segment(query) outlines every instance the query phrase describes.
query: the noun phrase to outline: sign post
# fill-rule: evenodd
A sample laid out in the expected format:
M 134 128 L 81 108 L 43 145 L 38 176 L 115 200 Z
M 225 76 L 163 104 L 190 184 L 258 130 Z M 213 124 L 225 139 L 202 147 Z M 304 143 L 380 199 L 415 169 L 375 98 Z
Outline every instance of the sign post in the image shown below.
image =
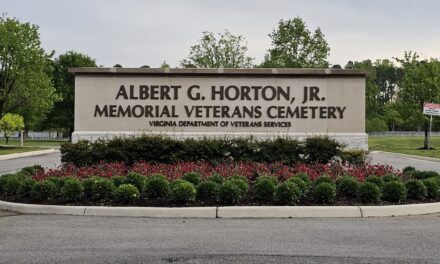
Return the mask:
M 432 117 L 433 115 L 440 116 L 440 104 L 429 103 L 425 102 L 423 108 L 423 113 L 429 115 L 430 115 L 430 122 L 428 138 L 428 143 L 427 145 L 429 151 L 430 149 L 430 142 L 432 126 Z

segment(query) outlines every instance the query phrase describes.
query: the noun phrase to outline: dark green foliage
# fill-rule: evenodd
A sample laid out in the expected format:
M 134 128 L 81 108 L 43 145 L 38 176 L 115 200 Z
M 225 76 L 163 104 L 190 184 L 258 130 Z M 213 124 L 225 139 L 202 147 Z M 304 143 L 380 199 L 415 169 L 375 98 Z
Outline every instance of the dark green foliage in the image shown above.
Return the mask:
M 225 181 L 228 182 L 233 182 L 240 188 L 242 196 L 243 196 L 248 192 L 249 188 L 249 184 L 247 178 L 243 176 L 235 175 L 230 177 Z
M 55 197 L 57 191 L 57 187 L 56 186 L 52 181 L 48 180 L 44 180 L 42 181 L 37 181 L 33 186 L 31 192 L 31 198 L 36 201 L 46 201 Z
M 146 177 L 138 173 L 132 172 L 131 172 L 127 174 L 127 175 L 124 183 L 131 184 L 137 188 L 141 193 L 144 191 L 146 183 Z
M 407 167 L 403 168 L 402 173 L 405 175 L 411 176 L 414 171 L 415 173 L 416 169 L 414 167 L 410 166 L 405 166 Z
M 84 194 L 85 198 L 90 199 L 92 199 L 93 193 L 92 195 L 93 186 L 94 186 L 96 182 L 100 180 L 100 177 L 96 176 L 92 176 L 83 180 Z
M 313 185 L 316 186 L 322 183 L 327 183 L 334 184 L 334 182 L 332 178 L 330 176 L 326 175 L 323 175 L 317 178 L 313 181 Z
M 191 202 L 194 202 L 196 197 L 196 189 L 194 185 L 194 184 L 185 180 L 177 180 L 171 184 L 170 193 L 170 197 L 173 202 L 180 204 L 187 204 Z
M 8 196 L 12 196 L 18 194 L 18 190 L 24 177 L 23 177 L 18 174 L 14 174 L 16 175 L 11 175 L 6 178 L 4 184 L 2 188 L 3 194 L 3 195 Z M 6 176 L 1 176 L 4 177 Z
M 119 186 L 118 186 L 115 191 L 115 200 L 120 203 L 123 204 L 134 204 L 140 197 L 140 193 L 137 187 L 131 184 L 123 184 Z
M 130 165 L 141 160 L 150 162 L 165 163 L 173 163 L 183 161 L 204 161 L 215 163 L 230 159 L 236 161 L 245 161 L 268 162 L 280 161 L 287 164 L 303 161 L 312 163 L 317 162 L 329 162 L 334 156 L 338 156 L 341 152 L 339 143 L 326 137 L 309 138 L 303 143 L 288 137 L 264 140 L 256 140 L 252 137 L 246 138 L 211 138 L 179 140 L 160 135 L 145 135 L 137 137 L 114 138 L 109 140 L 100 139 L 94 142 L 82 141 L 75 143 L 61 144 L 62 162 L 69 162 L 79 166 L 95 164 L 101 161 L 111 162 L 116 161 L 122 161 Z M 301 158 L 305 156 L 305 161 Z
M 197 200 L 205 202 L 216 202 L 219 200 L 219 196 L 221 184 L 218 183 L 214 181 L 209 180 L 199 184 L 197 187 Z
M 406 194 L 407 194 L 405 186 L 402 182 L 398 181 L 390 181 L 385 183 L 383 188 L 382 191 L 382 199 L 386 201 L 393 202 L 400 202 L 406 199 Z
M 147 198 L 151 199 L 160 198 L 164 198 L 168 196 L 169 192 L 169 183 L 165 176 L 158 174 L 147 177 L 146 183 L 146 187 L 144 192 Z
M 434 178 L 423 179 L 423 184 L 424 184 L 427 190 L 427 197 L 434 199 L 438 197 L 440 194 L 440 182 Z
M 24 198 L 30 198 L 31 193 L 33 185 L 36 183 L 36 180 L 35 180 L 31 178 L 26 178 L 21 181 L 17 194 L 21 197 Z
M 32 165 L 34 166 L 30 166 L 22 168 L 19 173 L 27 176 L 31 176 L 39 172 L 44 170 L 44 168 L 40 165 Z
M 273 200 L 278 181 L 275 177 L 271 176 L 261 176 L 256 179 L 254 186 L 255 195 L 256 199 L 260 202 L 270 202 Z
M 438 177 L 440 175 L 437 172 L 433 171 L 415 171 L 411 174 L 412 178 L 421 180 L 434 177 Z
M 360 185 L 359 181 L 353 177 L 349 176 L 343 176 L 336 181 L 337 191 L 337 195 L 340 197 L 350 198 L 354 198 L 357 197 Z
M 341 145 L 335 140 L 328 137 L 310 137 L 305 140 L 304 149 L 304 154 L 308 163 L 326 163 L 333 159 L 335 156 L 339 156 L 341 153 Z
M 126 183 L 126 177 L 122 176 L 114 176 L 110 178 L 113 182 L 116 187 L 120 187 L 119 186 Z M 145 182 L 145 178 L 144 176 L 144 180 Z
M 407 198 L 411 199 L 422 200 L 426 198 L 427 194 L 427 189 L 426 187 L 421 180 L 411 180 L 407 182 L 406 181 L 405 186 L 407 190 Z
M 299 201 L 302 195 L 302 193 L 298 186 L 294 183 L 290 181 L 285 181 L 277 186 L 275 192 L 275 199 L 278 204 L 285 205 L 296 205 Z
M 336 196 L 336 188 L 335 184 L 330 183 L 326 182 L 321 182 L 313 188 L 313 198 L 315 202 L 322 204 L 333 204 L 335 200 Z
M 386 183 L 394 181 L 401 182 L 401 178 L 398 176 L 394 174 L 387 174 L 383 176 L 382 177 L 383 181 Z
M 368 153 L 366 151 L 360 150 L 343 150 L 340 155 L 342 163 L 343 162 L 347 162 L 350 164 L 355 165 L 359 165 L 364 164 Z
M 309 185 L 302 180 L 301 178 L 297 177 L 293 177 L 291 178 L 290 178 L 286 181 L 289 182 L 294 183 L 299 189 L 302 195 L 306 194 L 309 190 Z
M 113 199 L 115 190 L 116 188 L 114 184 L 110 179 L 104 178 L 100 178 L 94 182 L 91 187 L 91 198 L 94 200 L 98 201 L 102 200 L 107 201 Z
M 84 187 L 81 181 L 75 178 L 69 178 L 64 181 L 64 185 L 61 189 L 61 194 L 63 199 L 67 202 L 77 202 L 81 200 L 83 198 L 84 194 Z
M 211 181 L 215 182 L 219 184 L 222 184 L 225 180 L 226 179 L 222 176 L 218 174 L 215 173 L 213 174 L 209 177 L 208 176 L 207 181 Z
M 243 196 L 243 192 L 241 188 L 239 187 L 238 182 L 240 181 L 234 180 L 228 180 L 220 186 L 220 203 L 223 204 L 228 205 L 232 205 L 236 204 L 241 200 Z
M 195 185 L 196 187 L 201 181 L 201 175 L 199 173 L 195 172 L 187 172 L 189 173 L 185 173 L 182 177 L 182 179 L 187 181 Z
M 55 184 L 56 190 L 56 197 L 60 197 L 61 195 L 61 188 L 63 187 L 64 183 L 66 177 L 49 177 L 45 179 L 49 181 L 50 181 Z M 68 178 L 70 178 L 69 176 Z
M 380 197 L 381 194 L 380 189 L 377 185 L 372 182 L 364 182 L 364 183 L 360 185 L 358 193 L 359 200 L 364 203 L 373 204 L 377 203 L 379 201 Z
M 4 195 L 4 188 L 9 177 L 11 177 L 11 175 L 16 175 L 14 174 L 7 174 L 0 176 L 0 195 Z
M 295 178 L 299 178 L 300 179 L 305 183 L 306 183 L 308 187 L 310 187 L 312 183 L 312 182 L 308 175 L 306 174 L 308 173 L 298 173 L 294 175 Z
M 365 182 L 369 182 L 374 184 L 380 188 L 378 189 L 382 189 L 384 185 L 385 182 L 384 182 L 383 178 L 375 175 L 369 175 L 369 176 L 365 178 Z

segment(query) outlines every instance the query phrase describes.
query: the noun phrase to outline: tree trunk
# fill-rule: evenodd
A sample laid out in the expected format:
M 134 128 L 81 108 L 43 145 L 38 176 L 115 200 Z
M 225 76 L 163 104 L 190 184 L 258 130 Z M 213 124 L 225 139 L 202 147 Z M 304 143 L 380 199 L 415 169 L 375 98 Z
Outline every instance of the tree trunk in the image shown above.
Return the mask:
M 9 137 L 5 137 L 6 139 L 6 143 L 5 143 L 7 146 L 9 139 Z
M 424 135 L 425 133 L 424 145 L 423 149 L 428 149 L 428 144 L 429 128 L 429 120 L 428 122 L 425 118 L 424 131 L 425 132 Z

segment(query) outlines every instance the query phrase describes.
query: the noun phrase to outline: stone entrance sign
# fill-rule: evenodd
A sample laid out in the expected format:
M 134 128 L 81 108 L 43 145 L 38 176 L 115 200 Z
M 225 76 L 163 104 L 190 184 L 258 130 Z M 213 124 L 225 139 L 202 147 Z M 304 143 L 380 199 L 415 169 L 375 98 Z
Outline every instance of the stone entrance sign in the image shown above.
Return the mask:
M 304 69 L 140 69 L 118 68 L 71 68 L 70 72 L 75 73 L 75 130 L 72 140 L 87 139 L 91 140 L 101 137 L 107 137 L 145 133 L 158 133 L 177 137 L 246 136 L 252 135 L 257 138 L 264 138 L 280 136 L 291 136 L 301 138 L 314 135 L 327 135 L 334 138 L 352 148 L 367 149 L 367 136 L 365 132 L 365 83 L 366 71 L 358 70 Z

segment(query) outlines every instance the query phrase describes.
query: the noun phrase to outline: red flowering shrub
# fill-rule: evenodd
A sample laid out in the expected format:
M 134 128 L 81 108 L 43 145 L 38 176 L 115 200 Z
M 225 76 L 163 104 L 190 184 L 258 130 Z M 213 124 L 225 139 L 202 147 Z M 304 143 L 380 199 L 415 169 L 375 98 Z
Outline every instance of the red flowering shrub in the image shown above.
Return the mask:
M 343 175 L 350 175 L 362 181 L 369 175 L 373 174 L 380 176 L 391 173 L 395 173 L 401 175 L 399 171 L 390 166 L 382 165 L 373 165 L 369 164 L 352 166 L 353 165 L 335 163 L 321 164 L 306 164 L 300 163 L 289 166 L 283 164 L 279 162 L 271 163 L 243 162 L 224 162 L 216 165 L 206 162 L 180 162 L 173 164 L 155 164 L 144 162 L 138 162 L 130 166 L 121 162 L 109 163 L 102 162 L 98 164 L 84 167 L 77 167 L 71 164 L 65 164 L 56 169 L 50 169 L 37 172 L 34 178 L 40 180 L 50 177 L 60 177 L 73 176 L 79 178 L 84 178 L 92 176 L 110 177 L 115 176 L 125 175 L 130 172 L 135 172 L 146 176 L 159 173 L 165 175 L 170 181 L 181 177 L 188 172 L 198 172 L 204 179 L 214 173 L 218 174 L 224 177 L 229 177 L 235 175 L 241 175 L 252 181 L 260 175 L 269 175 L 277 177 L 280 180 L 285 180 L 300 172 L 306 173 L 312 180 L 324 174 L 331 176 L 333 178 Z

